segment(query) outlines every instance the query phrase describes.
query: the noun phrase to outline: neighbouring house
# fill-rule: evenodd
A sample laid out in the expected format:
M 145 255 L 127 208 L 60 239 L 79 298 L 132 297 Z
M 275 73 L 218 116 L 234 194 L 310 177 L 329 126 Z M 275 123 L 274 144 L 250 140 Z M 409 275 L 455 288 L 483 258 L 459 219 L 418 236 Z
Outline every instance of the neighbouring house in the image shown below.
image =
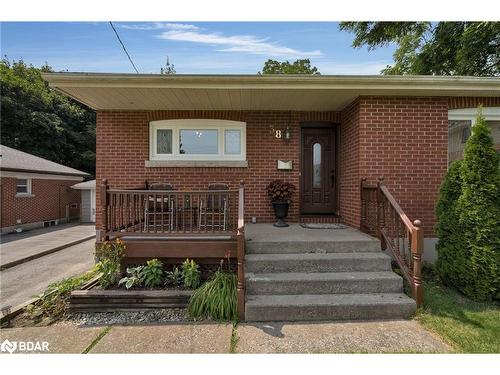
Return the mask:
M 71 186 L 72 188 L 81 192 L 80 218 L 81 223 L 95 223 L 96 213 L 96 180 L 88 180 L 90 181 L 81 182 Z
M 1 145 L 0 157 L 1 191 L 1 232 L 5 233 L 55 225 L 73 220 L 78 220 L 80 207 L 80 194 L 78 190 L 73 190 L 70 186 L 90 175 L 86 173 L 12 148 Z
M 149 75 L 74 73 L 43 73 L 50 86 L 97 111 L 96 148 L 96 228 L 100 241 L 121 236 L 127 246 L 126 261 L 132 263 L 155 257 L 175 263 L 189 256 L 197 259 L 204 270 L 215 269 L 222 257 L 232 258 L 238 274 L 238 303 L 240 317 L 250 320 L 285 319 L 316 319 L 408 316 L 408 310 L 400 311 L 387 305 L 402 306 L 402 294 L 383 294 L 394 275 L 390 271 L 384 279 L 379 272 L 387 272 L 387 259 L 381 260 L 380 248 L 389 249 L 409 281 L 417 303 L 421 302 L 420 258 L 432 260 L 434 256 L 435 232 L 435 207 L 438 191 L 450 159 L 456 157 L 454 121 L 467 121 L 470 126 L 478 105 L 496 122 L 500 103 L 500 78 L 489 77 L 399 76 L 206 75 Z M 287 220 L 292 223 L 343 223 L 379 238 L 377 253 L 362 241 L 375 239 L 359 232 L 308 230 L 296 225 L 286 229 L 273 228 L 274 212 L 266 193 L 266 186 L 276 178 L 293 183 L 297 187 Z M 356 293 L 348 298 L 336 299 L 335 293 Z

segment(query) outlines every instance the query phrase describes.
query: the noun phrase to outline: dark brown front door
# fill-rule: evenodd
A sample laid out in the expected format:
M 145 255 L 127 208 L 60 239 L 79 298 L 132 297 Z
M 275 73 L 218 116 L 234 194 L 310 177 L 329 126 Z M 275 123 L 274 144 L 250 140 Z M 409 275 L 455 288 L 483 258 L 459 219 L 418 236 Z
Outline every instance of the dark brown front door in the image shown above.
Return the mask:
M 301 192 L 300 190 L 301 210 L 301 214 L 334 214 L 336 210 L 336 172 L 335 147 L 336 143 L 335 136 L 335 128 L 331 126 L 326 127 L 303 127 L 301 134 L 301 149 L 302 155 L 301 178 Z

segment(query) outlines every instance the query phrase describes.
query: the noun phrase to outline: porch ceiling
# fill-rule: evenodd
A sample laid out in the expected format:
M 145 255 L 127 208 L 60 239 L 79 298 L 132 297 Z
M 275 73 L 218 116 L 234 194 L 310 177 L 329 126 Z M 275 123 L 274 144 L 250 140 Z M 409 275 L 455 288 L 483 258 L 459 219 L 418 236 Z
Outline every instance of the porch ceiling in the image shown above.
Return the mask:
M 340 110 L 360 95 L 390 96 L 500 96 L 500 78 L 490 77 L 397 76 L 339 76 L 261 75 L 146 75 L 90 73 L 43 73 L 44 79 L 54 88 L 96 110 L 271 110 L 326 111 Z

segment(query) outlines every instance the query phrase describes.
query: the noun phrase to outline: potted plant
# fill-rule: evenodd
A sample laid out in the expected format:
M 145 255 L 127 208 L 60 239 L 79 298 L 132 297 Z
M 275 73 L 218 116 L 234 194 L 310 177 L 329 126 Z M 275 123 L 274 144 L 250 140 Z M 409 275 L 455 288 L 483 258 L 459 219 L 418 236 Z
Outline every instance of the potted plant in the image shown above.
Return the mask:
M 291 183 L 280 180 L 273 180 L 267 187 L 267 193 L 271 200 L 272 204 L 274 208 L 275 214 L 277 221 L 273 225 L 277 227 L 288 227 L 288 224 L 284 220 L 288 214 L 289 205 L 291 201 L 291 197 L 296 187 Z

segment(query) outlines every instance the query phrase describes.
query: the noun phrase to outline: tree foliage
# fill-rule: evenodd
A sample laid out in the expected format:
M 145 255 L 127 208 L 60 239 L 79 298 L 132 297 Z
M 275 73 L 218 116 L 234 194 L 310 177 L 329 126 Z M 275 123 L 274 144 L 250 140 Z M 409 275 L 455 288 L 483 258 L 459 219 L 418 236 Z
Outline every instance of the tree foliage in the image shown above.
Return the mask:
M 281 62 L 274 60 L 270 59 L 265 62 L 262 72 L 257 73 L 260 74 L 305 74 L 310 75 L 321 74 L 316 67 L 312 66 L 309 59 L 299 59 L 291 63 L 288 61 Z
M 396 43 L 397 48 L 394 54 L 394 64 L 385 68 L 382 74 L 403 75 L 407 74 L 420 75 L 459 75 L 482 76 L 500 76 L 500 22 L 440 22 L 436 23 L 426 22 L 341 22 L 340 29 L 352 32 L 356 35 L 352 45 L 357 48 L 366 45 L 369 50 Z
M 472 134 L 466 145 L 463 160 L 452 164 L 441 187 L 437 208 L 438 224 L 436 229 L 439 240 L 437 245 L 438 257 L 436 268 L 442 280 L 449 285 L 453 286 L 471 298 L 478 300 L 489 300 L 497 296 L 500 291 L 500 183 L 499 157 L 493 147 L 493 141 L 489 129 L 482 116 L 478 115 Z
M 90 109 L 50 88 L 41 77 L 41 71 L 48 72 L 53 71 L 46 63 L 41 69 L 25 64 L 22 60 L 11 62 L 5 58 L 0 61 L 1 97 L 1 142 L 5 145 L 58 163 L 94 174 L 95 170 L 95 113 Z

